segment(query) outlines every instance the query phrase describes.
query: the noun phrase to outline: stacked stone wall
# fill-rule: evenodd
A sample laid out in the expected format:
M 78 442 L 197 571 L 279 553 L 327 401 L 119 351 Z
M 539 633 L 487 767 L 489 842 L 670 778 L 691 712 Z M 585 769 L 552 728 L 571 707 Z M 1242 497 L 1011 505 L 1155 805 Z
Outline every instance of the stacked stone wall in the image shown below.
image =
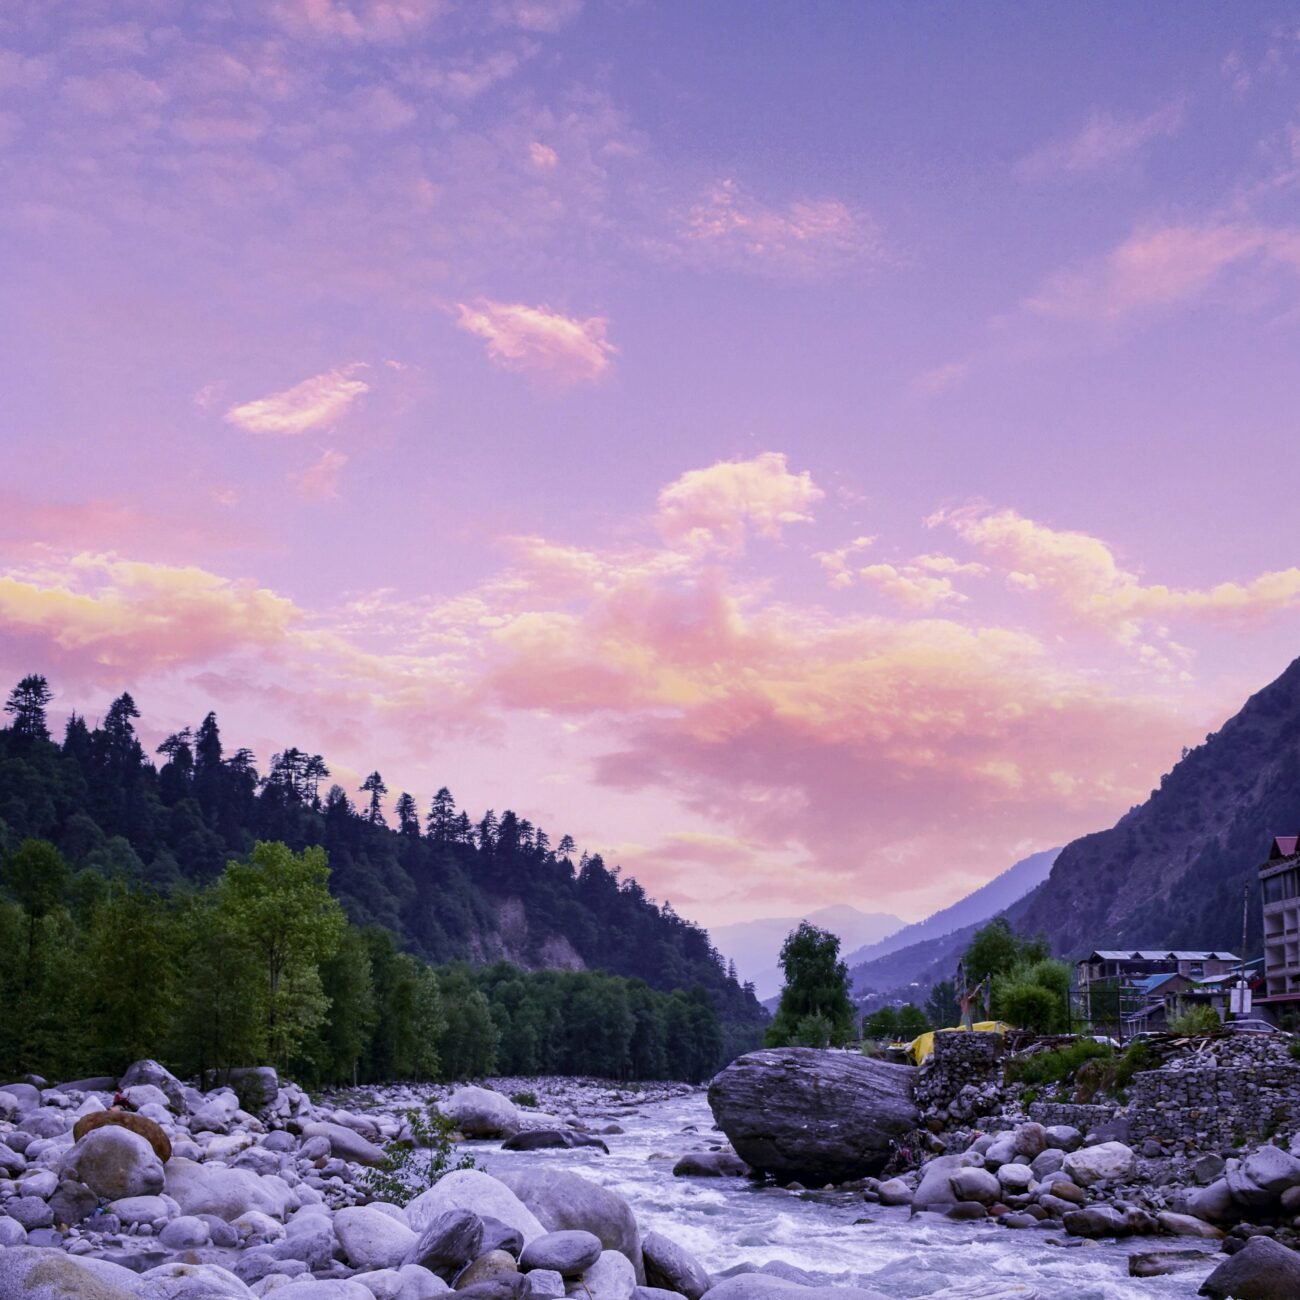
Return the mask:
M 1244 1067 L 1213 1067 L 1139 1072 L 1133 1076 L 1126 1112 L 1133 1140 L 1153 1139 L 1166 1145 L 1188 1150 L 1219 1150 L 1261 1143 L 1278 1134 L 1289 1135 L 1300 1127 L 1300 1064 L 1263 1064 Z
M 925 1117 L 945 1126 L 954 1122 L 962 1122 L 994 1110 L 1000 1098 L 1005 1038 L 999 1033 L 971 1032 L 967 1033 L 936 1033 L 934 1037 L 934 1054 L 918 1080 L 915 1092 L 916 1103 Z
M 1026 1108 L 1030 1119 L 1047 1127 L 1064 1125 L 1076 1128 L 1084 1135 L 1116 1118 L 1117 1105 L 1052 1102 L 1033 1102 Z

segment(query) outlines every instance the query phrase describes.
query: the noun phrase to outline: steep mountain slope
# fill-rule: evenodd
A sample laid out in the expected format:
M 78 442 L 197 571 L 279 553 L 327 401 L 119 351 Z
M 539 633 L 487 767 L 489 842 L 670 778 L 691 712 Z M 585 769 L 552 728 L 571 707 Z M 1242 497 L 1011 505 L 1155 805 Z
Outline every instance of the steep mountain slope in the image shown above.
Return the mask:
M 1096 947 L 1239 948 L 1244 890 L 1248 896 L 1248 949 L 1260 951 L 1260 917 L 1256 872 L 1273 835 L 1300 830 L 1300 658 L 1277 679 L 1249 699 L 1240 712 L 1179 761 L 1146 802 L 1130 810 L 1113 828 L 1080 838 L 1062 850 L 1049 877 L 1016 927 L 1027 933 L 1043 932 L 1059 955 L 1077 957 Z
M 1019 861 L 989 882 L 951 905 L 878 941 L 849 953 L 845 960 L 851 969 L 910 947 L 984 922 L 1011 906 L 1046 880 L 1060 850 L 1056 848 L 1036 853 Z
M 778 959 L 781 947 L 789 933 L 804 919 L 840 938 L 842 952 L 867 945 L 897 930 L 903 922 L 893 914 L 867 913 L 846 904 L 835 904 L 809 913 L 802 917 L 761 918 L 713 928 L 710 932 L 715 945 L 723 955 L 735 961 L 739 978 L 754 985 L 759 998 L 767 998 L 779 992 L 782 986 L 783 978 Z

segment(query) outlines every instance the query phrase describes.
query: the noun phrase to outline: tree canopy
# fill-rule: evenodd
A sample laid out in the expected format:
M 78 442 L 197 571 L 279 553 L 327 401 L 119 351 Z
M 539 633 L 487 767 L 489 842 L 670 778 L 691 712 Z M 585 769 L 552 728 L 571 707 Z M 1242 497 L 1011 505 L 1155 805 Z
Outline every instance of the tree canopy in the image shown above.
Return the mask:
M 796 1044 L 812 1046 L 841 1045 L 854 1037 L 855 1021 L 847 967 L 839 957 L 840 942 L 837 936 L 804 921 L 788 935 L 781 950 L 780 961 L 784 974 L 784 984 L 777 1012 L 766 1034 L 766 1042 L 773 1047 Z

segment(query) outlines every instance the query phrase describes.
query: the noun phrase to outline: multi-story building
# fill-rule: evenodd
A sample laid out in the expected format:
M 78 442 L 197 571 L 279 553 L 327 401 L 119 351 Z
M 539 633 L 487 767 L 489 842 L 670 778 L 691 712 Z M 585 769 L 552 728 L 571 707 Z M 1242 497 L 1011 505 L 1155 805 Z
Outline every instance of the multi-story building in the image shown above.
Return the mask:
M 1268 859 L 1259 868 L 1263 909 L 1264 987 L 1262 1002 L 1277 1004 L 1293 1001 L 1300 1002 L 1300 834 L 1273 838 Z
M 1192 950 L 1097 950 L 1076 964 L 1073 1001 L 1076 1013 L 1084 1019 L 1113 1024 L 1125 1022 L 1141 1015 L 1152 999 L 1152 991 L 1157 984 L 1164 986 L 1165 981 L 1156 977 L 1181 977 L 1165 991 L 1190 989 L 1200 981 L 1226 975 L 1240 966 L 1240 958 L 1231 952 Z

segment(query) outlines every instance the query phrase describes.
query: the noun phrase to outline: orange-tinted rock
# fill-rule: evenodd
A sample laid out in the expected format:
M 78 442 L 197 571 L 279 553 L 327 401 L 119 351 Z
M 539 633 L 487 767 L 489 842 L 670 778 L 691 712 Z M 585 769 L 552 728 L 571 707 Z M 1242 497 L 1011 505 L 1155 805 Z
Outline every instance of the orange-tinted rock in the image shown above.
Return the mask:
M 172 1155 L 171 1143 L 166 1133 L 156 1122 L 138 1114 L 119 1109 L 112 1109 L 84 1115 L 73 1128 L 74 1140 L 79 1140 L 87 1133 L 106 1126 L 115 1125 L 123 1127 L 146 1139 L 162 1162 L 166 1163 Z

